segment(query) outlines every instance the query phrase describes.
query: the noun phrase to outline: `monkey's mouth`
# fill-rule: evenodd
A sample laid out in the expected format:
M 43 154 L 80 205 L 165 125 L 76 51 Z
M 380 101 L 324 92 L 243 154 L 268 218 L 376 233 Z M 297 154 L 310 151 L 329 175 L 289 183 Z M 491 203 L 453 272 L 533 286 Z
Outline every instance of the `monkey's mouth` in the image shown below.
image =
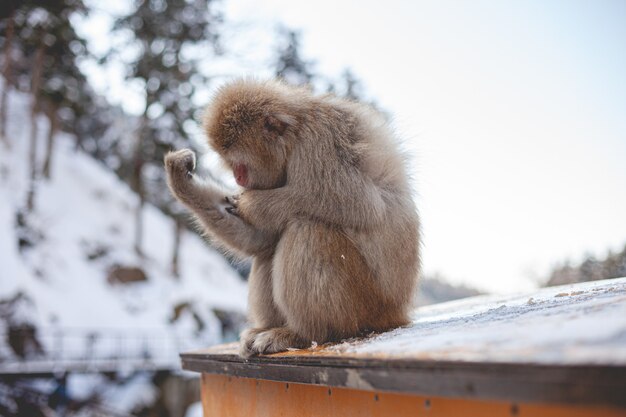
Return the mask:
M 248 181 L 248 170 L 246 165 L 244 164 L 235 164 L 233 169 L 233 173 L 236 181 L 239 186 L 246 187 L 246 185 Z

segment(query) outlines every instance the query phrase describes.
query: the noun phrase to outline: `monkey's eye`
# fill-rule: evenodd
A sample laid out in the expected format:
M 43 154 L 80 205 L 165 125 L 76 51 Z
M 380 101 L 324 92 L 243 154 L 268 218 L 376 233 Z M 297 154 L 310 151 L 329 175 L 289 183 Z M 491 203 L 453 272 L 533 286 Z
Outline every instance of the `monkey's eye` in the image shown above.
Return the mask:
M 267 116 L 264 121 L 264 128 L 267 132 L 272 133 L 279 136 L 283 135 L 288 126 L 287 123 L 274 116 Z
M 229 149 L 234 143 L 235 142 L 234 138 L 230 137 L 227 137 L 222 143 L 222 148 L 225 150 Z

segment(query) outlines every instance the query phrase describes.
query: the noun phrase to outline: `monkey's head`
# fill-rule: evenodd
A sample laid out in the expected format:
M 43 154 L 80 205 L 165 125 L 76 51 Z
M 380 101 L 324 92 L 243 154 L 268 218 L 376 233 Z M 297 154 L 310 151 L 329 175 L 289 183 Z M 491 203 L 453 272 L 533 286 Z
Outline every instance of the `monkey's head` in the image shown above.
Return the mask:
M 222 158 L 232 171 L 238 184 L 246 189 L 268 189 L 283 186 L 286 180 L 286 167 L 291 148 L 296 138 L 295 132 L 297 123 L 295 108 L 298 91 L 278 83 L 240 80 L 225 85 L 217 92 L 205 113 L 204 126 L 210 145 Z

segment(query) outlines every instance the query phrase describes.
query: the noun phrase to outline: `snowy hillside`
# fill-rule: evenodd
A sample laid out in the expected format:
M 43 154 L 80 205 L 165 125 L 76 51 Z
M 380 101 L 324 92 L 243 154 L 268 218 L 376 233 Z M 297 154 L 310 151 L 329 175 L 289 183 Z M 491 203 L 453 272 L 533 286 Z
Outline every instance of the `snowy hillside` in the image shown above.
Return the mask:
M 185 349 L 220 342 L 222 338 L 222 324 L 216 314 L 245 313 L 246 287 L 237 274 L 221 256 L 212 250 L 197 236 L 189 232 L 183 234 L 180 253 L 180 279 L 170 273 L 173 244 L 174 222 L 152 206 L 146 206 L 144 220 L 144 259 L 138 257 L 133 250 L 133 212 L 138 200 L 128 187 L 103 165 L 89 156 L 74 150 L 72 137 L 62 133 L 58 135 L 50 180 L 40 179 L 37 183 L 34 212 L 23 215 L 29 184 L 28 160 L 30 127 L 28 96 L 14 92 L 10 97 L 8 136 L 11 148 L 0 147 L 0 333 L 6 332 L 8 325 L 34 324 L 44 351 L 50 349 L 51 334 L 57 331 L 89 331 L 104 338 L 107 333 L 126 334 L 147 334 L 161 350 L 164 343 L 175 343 L 172 349 Z M 109 277 L 114 267 L 139 267 L 145 274 L 145 280 L 128 283 L 111 283 Z M 44 152 L 47 122 L 42 117 L 39 121 L 39 157 Z M 0 361 L 13 353 L 5 346 L 0 349 Z M 1 309 L 6 300 L 13 300 L 10 307 Z

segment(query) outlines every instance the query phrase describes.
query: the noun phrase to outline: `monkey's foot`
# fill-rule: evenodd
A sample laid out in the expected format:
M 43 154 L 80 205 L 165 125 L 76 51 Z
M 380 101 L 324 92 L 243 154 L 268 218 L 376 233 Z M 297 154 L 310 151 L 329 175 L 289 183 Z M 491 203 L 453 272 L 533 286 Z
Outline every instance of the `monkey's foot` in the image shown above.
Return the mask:
M 252 346 L 254 342 L 257 335 L 269 329 L 265 328 L 250 328 L 243 331 L 240 335 L 240 350 L 239 352 L 240 356 L 247 358 L 253 355 L 252 350 Z
M 286 327 L 280 327 L 269 329 L 250 329 L 242 334 L 241 340 L 240 355 L 244 357 L 248 357 L 260 354 L 267 354 L 285 351 L 289 348 L 302 348 L 306 347 L 311 343 L 306 341 Z

